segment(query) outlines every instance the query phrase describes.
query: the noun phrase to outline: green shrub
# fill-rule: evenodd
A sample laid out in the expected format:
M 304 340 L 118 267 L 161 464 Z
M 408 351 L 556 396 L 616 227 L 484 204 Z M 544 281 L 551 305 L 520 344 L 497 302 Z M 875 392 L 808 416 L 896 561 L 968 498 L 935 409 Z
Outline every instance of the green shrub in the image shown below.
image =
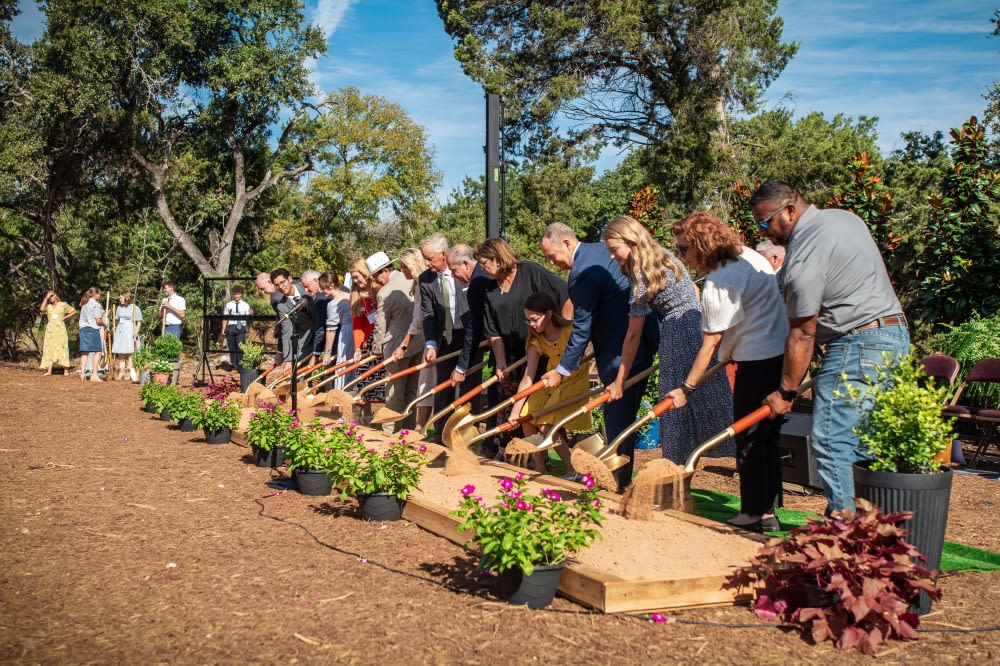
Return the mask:
M 959 380 L 963 380 L 976 362 L 989 358 L 1000 358 L 1000 314 L 990 318 L 985 318 L 975 315 L 969 320 L 957 326 L 949 326 L 939 338 L 943 352 L 954 358 L 960 363 L 961 369 Z M 995 384 L 976 383 L 969 386 L 963 394 L 972 402 L 981 405 L 995 405 L 1000 403 L 1000 388 Z

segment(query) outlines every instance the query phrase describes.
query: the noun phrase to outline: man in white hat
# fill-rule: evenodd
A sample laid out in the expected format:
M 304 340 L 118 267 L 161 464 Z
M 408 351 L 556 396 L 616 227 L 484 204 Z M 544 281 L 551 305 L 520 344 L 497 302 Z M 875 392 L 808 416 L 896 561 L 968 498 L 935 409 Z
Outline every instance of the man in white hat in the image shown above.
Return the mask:
M 385 252 L 379 251 L 368 257 L 365 262 L 376 290 L 376 319 L 372 337 L 372 352 L 388 359 L 401 345 L 409 330 L 413 315 L 413 281 L 406 278 L 402 272 L 393 269 L 392 262 Z M 416 398 L 419 374 L 414 372 L 389 383 L 386 390 L 386 407 L 397 412 L 402 412 L 408 404 Z M 423 339 L 411 341 L 404 350 L 405 354 L 402 359 L 386 366 L 391 374 L 419 364 L 424 347 Z M 414 416 L 410 415 L 398 423 L 402 429 L 412 429 L 415 424 Z M 385 431 L 393 432 L 395 423 L 382 424 Z

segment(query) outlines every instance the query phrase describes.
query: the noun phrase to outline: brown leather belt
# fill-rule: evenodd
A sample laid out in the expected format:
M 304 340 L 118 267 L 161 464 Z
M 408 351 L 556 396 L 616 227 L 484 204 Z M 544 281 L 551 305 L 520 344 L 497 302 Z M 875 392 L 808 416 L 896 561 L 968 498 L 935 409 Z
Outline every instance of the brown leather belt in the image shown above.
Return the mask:
M 900 326 L 907 327 L 907 320 L 903 314 L 881 317 L 866 324 L 857 327 L 851 332 L 857 332 L 872 329 L 885 327 Z

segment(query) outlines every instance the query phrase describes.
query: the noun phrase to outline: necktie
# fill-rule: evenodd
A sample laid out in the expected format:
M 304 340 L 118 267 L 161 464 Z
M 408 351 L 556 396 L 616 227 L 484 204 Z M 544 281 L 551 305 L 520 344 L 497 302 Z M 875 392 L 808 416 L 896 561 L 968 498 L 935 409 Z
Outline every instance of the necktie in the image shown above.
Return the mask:
M 445 325 L 444 338 L 447 345 L 451 343 L 453 327 L 453 319 L 451 309 L 451 302 L 452 300 L 450 278 L 443 273 L 440 278 L 442 297 L 445 313 Z

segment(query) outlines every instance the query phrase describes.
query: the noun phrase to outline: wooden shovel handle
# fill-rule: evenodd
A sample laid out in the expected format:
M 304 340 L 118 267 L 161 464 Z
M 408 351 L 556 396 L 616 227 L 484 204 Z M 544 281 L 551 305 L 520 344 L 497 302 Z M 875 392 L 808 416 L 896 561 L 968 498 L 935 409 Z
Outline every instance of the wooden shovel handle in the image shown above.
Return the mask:
M 390 362 L 395 361 L 391 356 L 375 364 L 369 369 L 358 376 L 357 381 L 358 382 L 365 380 L 384 368 Z
M 349 373 L 373 359 L 376 357 L 374 355 L 370 355 L 357 361 L 353 362 L 349 365 L 337 373 L 335 377 L 343 376 Z
M 509 400 L 515 403 L 519 400 L 528 397 L 542 388 L 548 387 L 544 380 L 539 380 L 525 389 L 513 395 Z
M 423 362 L 416 365 L 404 369 L 390 375 L 387 379 L 390 381 L 419 372 L 430 365 L 426 362 Z
M 481 384 L 475 387 L 465 394 L 459 397 L 453 404 L 453 408 L 456 409 L 470 401 L 488 387 L 499 381 L 499 376 L 495 374 Z M 516 368 L 526 363 L 528 357 L 524 356 L 512 364 L 508 365 L 506 369 L 508 371 Z

